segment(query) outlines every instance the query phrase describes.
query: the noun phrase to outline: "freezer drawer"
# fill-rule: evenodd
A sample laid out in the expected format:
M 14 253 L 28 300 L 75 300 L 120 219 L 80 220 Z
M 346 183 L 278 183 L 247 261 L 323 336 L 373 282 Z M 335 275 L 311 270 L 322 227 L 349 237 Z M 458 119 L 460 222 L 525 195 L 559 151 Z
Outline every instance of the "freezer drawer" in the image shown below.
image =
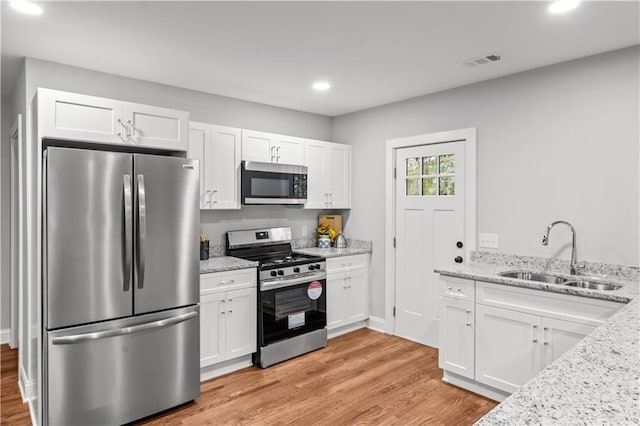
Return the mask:
M 46 333 L 45 373 L 44 424 L 57 425 L 90 425 L 123 424 L 158 412 L 194 399 L 200 395 L 199 370 L 199 306 L 190 307 L 87 326 L 76 327 Z

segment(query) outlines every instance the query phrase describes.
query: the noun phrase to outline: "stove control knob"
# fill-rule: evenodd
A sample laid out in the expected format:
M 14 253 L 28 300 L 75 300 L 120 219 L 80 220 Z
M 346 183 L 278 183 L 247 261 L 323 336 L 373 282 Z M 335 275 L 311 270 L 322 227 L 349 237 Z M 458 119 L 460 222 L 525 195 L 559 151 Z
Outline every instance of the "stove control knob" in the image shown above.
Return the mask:
M 281 276 L 284 275 L 284 271 L 283 270 L 279 270 L 278 269 L 277 274 Z
M 294 273 L 298 273 L 300 272 L 300 268 L 298 267 L 294 267 L 293 270 Z
M 314 265 L 309 265 L 308 268 L 310 270 L 314 270 Z
M 271 271 L 270 274 L 273 278 L 274 277 L 277 275 L 276 271 Z
M 318 264 L 316 264 L 315 267 L 316 270 L 320 269 L 322 267 Z

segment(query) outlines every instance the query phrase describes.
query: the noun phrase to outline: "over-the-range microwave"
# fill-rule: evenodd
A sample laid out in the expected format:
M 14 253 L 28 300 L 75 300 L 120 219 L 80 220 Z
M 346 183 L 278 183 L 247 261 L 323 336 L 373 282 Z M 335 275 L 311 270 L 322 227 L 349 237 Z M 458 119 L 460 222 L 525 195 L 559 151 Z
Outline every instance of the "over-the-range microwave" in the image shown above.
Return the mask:
M 242 204 L 246 205 L 257 204 L 284 204 L 289 205 L 304 204 L 307 199 L 307 167 L 305 166 L 249 161 L 241 161 L 241 184 Z

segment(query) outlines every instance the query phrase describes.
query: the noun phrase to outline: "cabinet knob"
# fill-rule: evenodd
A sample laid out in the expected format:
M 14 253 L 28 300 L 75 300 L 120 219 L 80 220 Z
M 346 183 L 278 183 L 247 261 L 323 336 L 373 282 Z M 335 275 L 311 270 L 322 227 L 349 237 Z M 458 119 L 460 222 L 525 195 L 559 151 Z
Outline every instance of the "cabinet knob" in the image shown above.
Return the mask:
M 463 262 L 463 258 L 460 256 L 458 256 L 454 258 L 454 261 L 457 263 L 461 263 Z

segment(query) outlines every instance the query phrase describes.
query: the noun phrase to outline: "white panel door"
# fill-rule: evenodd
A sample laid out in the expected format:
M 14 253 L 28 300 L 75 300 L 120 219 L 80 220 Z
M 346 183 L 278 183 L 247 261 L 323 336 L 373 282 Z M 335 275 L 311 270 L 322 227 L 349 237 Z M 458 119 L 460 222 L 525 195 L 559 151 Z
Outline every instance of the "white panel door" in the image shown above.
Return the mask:
M 395 335 L 438 348 L 438 275 L 434 271 L 435 267 L 452 265 L 456 261 L 463 261 L 464 248 L 458 248 L 456 244 L 464 245 L 465 240 L 464 217 L 464 142 L 449 142 L 401 149 L 397 150 L 396 163 L 396 309 Z
M 474 303 L 440 296 L 439 327 L 439 367 L 443 369 L 474 380 L 475 368 L 474 370 L 475 352 Z
M 212 183 L 211 209 L 240 209 L 240 188 L 241 138 L 241 129 L 219 126 L 212 126 L 212 154 L 209 158 L 210 172 L 213 176 Z
M 542 322 L 543 332 L 542 330 L 543 352 L 542 369 L 549 365 L 593 331 L 595 327 L 554 319 L 542 317 Z
M 347 309 L 346 294 L 346 281 L 345 276 L 341 273 L 334 274 L 328 274 L 326 280 L 327 293 L 326 297 L 327 313 L 327 329 L 329 330 L 340 327 L 346 324 L 346 313 Z
M 200 163 L 200 209 L 206 209 L 211 208 L 212 198 L 212 167 L 210 160 L 212 157 L 212 127 L 207 124 L 194 122 L 190 122 L 189 143 L 187 154 L 188 158 L 198 159 Z
M 200 368 L 224 361 L 226 358 L 226 338 L 225 303 L 225 292 L 221 292 L 205 295 L 201 295 L 200 302 Z
M 123 103 L 115 100 L 44 89 L 38 89 L 38 103 L 40 110 L 39 120 L 41 120 L 43 136 L 53 138 L 112 144 L 125 144 L 126 127 L 122 121 L 123 111 Z
M 348 322 L 356 322 L 369 318 L 368 287 L 368 269 L 360 269 L 345 273 L 347 292 L 347 310 Z
M 351 147 L 347 145 L 337 144 L 332 143 L 328 145 L 329 155 L 328 167 L 329 171 L 326 178 L 329 183 L 329 208 L 351 208 L 350 186 L 351 188 L 350 175 L 350 170 L 351 166 L 350 157 Z
M 540 371 L 541 363 L 541 317 L 533 315 L 477 304 L 476 309 L 476 372 L 475 377 L 477 381 L 507 392 L 515 392 Z
M 307 141 L 305 148 L 305 164 L 307 168 L 307 200 L 305 204 L 305 208 L 310 209 L 323 209 L 328 207 L 328 202 L 327 179 L 329 178 L 325 172 L 327 159 L 327 143 L 320 141 Z
M 147 147 L 179 151 L 187 151 L 189 142 L 189 115 L 187 112 L 151 106 L 125 102 L 124 107 L 123 117 L 129 129 L 127 141 L 134 144 Z
M 227 327 L 226 332 L 227 344 L 226 359 L 232 359 L 237 357 L 255 352 L 257 343 L 257 289 L 254 288 L 236 290 L 227 292 L 226 307 L 226 313 Z
M 242 160 L 264 162 L 275 162 L 275 146 L 272 146 L 273 134 L 248 130 L 242 130 Z
M 304 165 L 304 139 L 296 137 L 281 135 L 274 135 L 274 139 L 271 144 L 274 146 L 275 162 L 283 164 Z

